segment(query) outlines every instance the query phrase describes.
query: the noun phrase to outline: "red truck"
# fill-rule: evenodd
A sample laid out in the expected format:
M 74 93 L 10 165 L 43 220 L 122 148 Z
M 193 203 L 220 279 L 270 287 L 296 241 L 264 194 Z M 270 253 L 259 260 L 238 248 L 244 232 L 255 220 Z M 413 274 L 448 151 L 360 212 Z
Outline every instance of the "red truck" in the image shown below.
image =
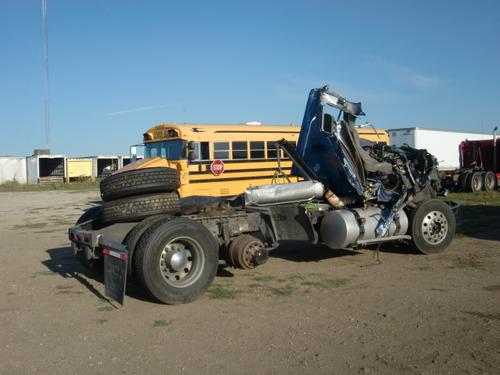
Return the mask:
M 460 168 L 449 172 L 444 172 L 442 179 L 442 183 L 443 187 L 451 190 L 455 190 L 473 192 L 478 192 L 482 190 L 489 191 L 495 190 L 500 184 L 500 139 L 497 139 L 495 133 L 497 128 L 495 127 L 493 138 L 489 140 L 478 140 L 472 141 L 466 140 L 460 143 L 459 147 L 460 159 Z

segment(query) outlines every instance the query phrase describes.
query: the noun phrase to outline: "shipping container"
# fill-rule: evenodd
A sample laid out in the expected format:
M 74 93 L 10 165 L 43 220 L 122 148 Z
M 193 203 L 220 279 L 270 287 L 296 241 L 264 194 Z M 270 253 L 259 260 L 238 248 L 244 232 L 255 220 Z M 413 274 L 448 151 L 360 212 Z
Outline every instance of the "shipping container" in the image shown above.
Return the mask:
M 27 183 L 32 184 L 57 183 L 61 183 L 65 182 L 67 176 L 66 171 L 66 157 L 62 155 L 34 155 L 26 158 L 27 168 Z

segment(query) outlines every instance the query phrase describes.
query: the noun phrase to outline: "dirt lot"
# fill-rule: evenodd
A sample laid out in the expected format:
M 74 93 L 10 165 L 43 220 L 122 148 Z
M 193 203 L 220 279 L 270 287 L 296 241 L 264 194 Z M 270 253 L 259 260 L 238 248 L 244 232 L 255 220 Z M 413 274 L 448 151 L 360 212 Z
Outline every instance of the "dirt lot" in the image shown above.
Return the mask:
M 72 256 L 66 237 L 66 229 L 99 194 L 95 191 L 48 191 L 42 192 L 0 193 L 0 230 L 2 262 L 0 266 L 0 374 L 50 373 L 59 374 L 121 373 L 126 374 L 162 373 L 209 374 L 370 374 L 500 374 L 500 206 L 466 206 L 463 211 L 465 219 L 456 240 L 446 253 L 433 256 L 415 254 L 404 248 L 388 247 L 382 251 L 378 263 L 373 251 L 341 252 L 295 244 L 278 249 L 268 263 L 253 271 L 237 271 L 221 272 L 207 295 L 189 305 L 165 306 L 150 302 L 137 288 L 131 287 L 123 308 L 115 309 L 102 298 L 103 289 L 102 278 L 87 273 Z

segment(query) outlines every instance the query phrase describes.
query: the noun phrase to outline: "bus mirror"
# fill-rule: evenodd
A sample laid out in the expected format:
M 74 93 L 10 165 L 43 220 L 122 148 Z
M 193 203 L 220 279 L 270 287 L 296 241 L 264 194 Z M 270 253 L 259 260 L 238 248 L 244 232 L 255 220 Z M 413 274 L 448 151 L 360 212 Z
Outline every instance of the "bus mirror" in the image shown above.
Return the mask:
M 137 147 L 135 146 L 131 146 L 130 149 L 130 158 L 132 161 L 136 161 L 137 159 Z
M 332 116 L 328 113 L 324 113 L 322 118 L 321 129 L 324 132 L 330 134 L 332 134 L 334 130 L 334 121 Z

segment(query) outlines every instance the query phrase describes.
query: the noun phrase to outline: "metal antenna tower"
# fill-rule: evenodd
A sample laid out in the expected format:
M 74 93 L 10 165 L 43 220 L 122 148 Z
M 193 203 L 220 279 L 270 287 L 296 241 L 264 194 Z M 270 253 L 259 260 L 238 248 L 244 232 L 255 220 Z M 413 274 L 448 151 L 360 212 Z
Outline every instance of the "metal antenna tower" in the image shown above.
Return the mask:
M 43 59 L 44 81 L 44 118 L 45 140 L 46 145 L 49 146 L 50 144 L 50 118 L 49 95 L 49 75 L 48 52 L 48 32 L 47 9 L 47 4 L 48 0 L 42 0 L 42 17 L 43 39 L 44 54 Z

